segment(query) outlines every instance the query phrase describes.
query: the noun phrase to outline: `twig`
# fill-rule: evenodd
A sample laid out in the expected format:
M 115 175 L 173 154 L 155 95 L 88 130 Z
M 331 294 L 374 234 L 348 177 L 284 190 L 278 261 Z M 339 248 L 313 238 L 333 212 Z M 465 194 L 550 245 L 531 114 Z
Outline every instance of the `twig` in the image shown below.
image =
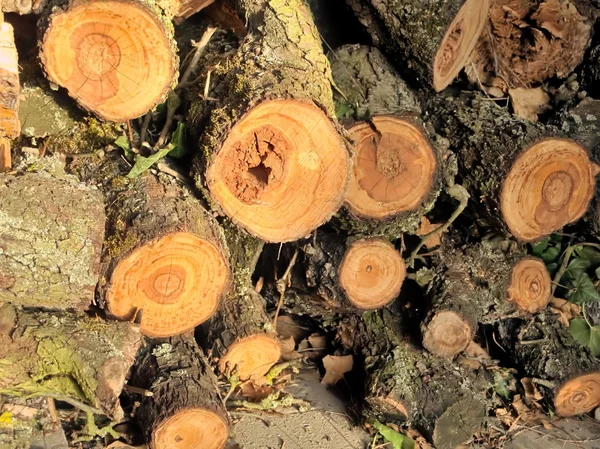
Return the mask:
M 66 396 L 61 395 L 52 393 L 44 393 L 43 396 L 65 402 L 85 412 L 100 415 L 106 415 L 103 411 L 97 408 L 93 407 L 81 402 Z
M 42 145 L 42 147 L 40 151 L 39 157 L 42 158 L 45 156 L 51 137 L 47 137 Z
M 196 42 L 192 41 L 192 44 L 195 48 L 194 54 L 184 73 L 175 89 L 176 90 L 180 89 L 183 84 L 187 83 L 190 77 L 197 66 L 205 48 L 212 37 L 217 30 L 217 28 L 213 27 L 208 27 L 202 36 L 200 41 Z
M 288 266 L 284 274 L 277 282 L 278 289 L 280 292 L 280 296 L 274 317 L 273 324 L 273 329 L 276 329 L 277 320 L 278 318 L 283 301 L 288 281 L 291 274 L 291 271 L 296 261 L 299 251 L 300 250 L 296 249 Z
M 543 342 L 547 340 L 545 339 L 536 339 L 534 340 L 530 340 L 520 341 L 520 344 L 523 345 L 535 345 Z
M 533 382 L 548 388 L 550 389 L 554 389 L 556 387 L 556 383 L 542 379 L 536 378 L 531 378 L 532 382 Z
M 181 104 L 181 99 L 175 91 L 171 91 L 168 96 L 167 102 L 167 112 L 165 122 L 158 139 L 154 147 L 156 149 L 161 148 L 166 142 L 168 133 L 172 126 L 174 119 L 175 113 Z
M 151 397 L 153 396 L 153 392 L 149 390 L 125 384 L 124 389 L 130 392 L 134 393 L 139 394 L 146 397 Z
M 47 397 L 47 403 L 49 412 L 53 423 L 57 423 L 60 421 L 58 415 L 54 399 L 50 397 Z
M 134 143 L 133 134 L 131 123 L 131 121 L 129 120 L 125 123 L 127 123 L 128 139 L 129 137 L 130 148 L 134 148 L 135 147 Z
M 417 258 L 419 250 L 423 247 L 428 237 L 439 232 L 441 234 L 445 232 L 465 209 L 467 206 L 470 196 L 466 189 L 460 184 L 455 184 L 448 189 L 449 195 L 459 201 L 459 205 L 448 220 L 448 221 L 434 230 L 422 236 L 421 241 L 413 251 L 410 256 L 407 265 L 412 268 L 415 260 Z
M 144 116 L 144 119 L 142 123 L 140 134 L 140 147 L 146 142 L 148 131 L 152 118 L 153 115 L 151 111 Z

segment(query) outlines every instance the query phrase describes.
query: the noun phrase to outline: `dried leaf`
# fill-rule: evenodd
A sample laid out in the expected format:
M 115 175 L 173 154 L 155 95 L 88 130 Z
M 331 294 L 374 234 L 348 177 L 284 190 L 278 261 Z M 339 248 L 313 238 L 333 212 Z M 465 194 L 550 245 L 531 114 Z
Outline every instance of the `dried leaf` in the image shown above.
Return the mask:
M 266 398 L 275 391 L 274 390 L 273 386 L 265 385 L 258 386 L 251 382 L 245 382 L 241 385 L 240 394 L 252 401 L 258 402 Z
M 284 339 L 292 336 L 297 343 L 298 343 L 309 335 L 312 329 L 306 327 L 303 322 L 290 315 L 282 315 L 278 317 L 276 328 L 276 331 L 279 336 Z
M 532 401 L 536 402 L 544 398 L 543 396 L 537 387 L 533 382 L 531 378 L 522 378 L 521 383 L 523 386 L 526 398 Z
M 488 352 L 477 343 L 473 341 L 471 341 L 467 347 L 464 352 L 467 356 L 475 358 L 488 359 L 490 359 Z
M 441 224 L 432 224 L 426 217 L 422 217 L 420 226 L 416 234 L 422 236 L 427 234 L 437 229 Z M 437 232 L 428 237 L 424 243 L 425 246 L 430 249 L 441 245 L 441 233 Z
M 297 359 L 303 357 L 299 353 L 295 351 L 296 343 L 293 336 L 290 336 L 284 339 L 280 339 L 281 353 L 281 358 L 285 361 Z
M 550 97 L 543 88 L 540 87 L 531 89 L 521 87 L 517 88 L 511 89 L 508 91 L 513 107 L 514 113 L 519 117 L 535 122 L 538 120 L 538 114 L 542 114 L 550 109 L 549 105 Z
M 414 449 L 435 449 L 425 438 L 418 430 L 411 428 L 406 431 L 407 434 L 415 443 Z
M 333 356 L 329 355 L 323 358 L 323 364 L 325 368 L 325 374 L 320 383 L 330 386 L 334 385 L 340 380 L 344 378 L 344 374 L 352 370 L 353 366 L 353 355 L 341 356 Z
M 523 400 L 522 395 L 515 395 L 512 406 L 518 415 L 519 420 L 516 420 L 514 424 L 520 423 L 535 424 L 541 424 L 547 421 L 547 417 L 538 410 L 530 408 Z
M 327 341 L 327 337 L 323 335 L 317 334 L 313 334 L 307 338 L 312 350 L 308 353 L 310 358 L 320 358 L 326 355 Z

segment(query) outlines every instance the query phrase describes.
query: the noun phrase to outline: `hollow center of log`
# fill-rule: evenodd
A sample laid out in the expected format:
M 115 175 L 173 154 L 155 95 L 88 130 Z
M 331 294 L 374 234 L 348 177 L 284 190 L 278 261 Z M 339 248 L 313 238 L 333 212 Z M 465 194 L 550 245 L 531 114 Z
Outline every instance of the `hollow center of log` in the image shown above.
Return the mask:
M 99 80 L 109 73 L 114 71 L 118 68 L 121 58 L 121 51 L 115 40 L 111 37 L 107 35 L 97 33 L 93 33 L 86 36 L 81 40 L 77 49 L 77 64 L 82 74 L 91 80 Z
M 410 148 L 405 148 L 406 144 L 397 134 L 385 133 L 375 141 L 376 151 L 377 170 L 384 176 L 391 181 L 403 173 L 407 171 L 407 167 L 402 160 L 402 155 L 406 155 L 410 160 Z
M 567 204 L 571 196 L 573 188 L 573 181 L 570 175 L 566 172 L 562 171 L 552 173 L 545 181 L 542 190 L 542 195 L 548 206 L 550 211 L 555 211 L 560 209 Z
M 225 175 L 225 181 L 230 190 L 238 199 L 246 204 L 251 204 L 260 202 L 262 196 L 271 187 L 281 181 L 285 165 L 285 159 L 283 155 L 290 149 L 291 144 L 281 131 L 269 125 L 264 125 L 248 133 L 236 143 L 233 149 L 227 154 L 229 171 Z
M 600 405 L 600 373 L 596 372 L 572 378 L 564 383 L 559 389 L 554 399 L 554 403 L 557 414 L 561 416 L 574 416 L 589 412 Z
M 181 410 L 166 420 L 159 424 L 153 433 L 152 447 L 155 449 L 221 449 L 225 444 L 228 437 L 228 426 L 222 417 L 212 411 L 198 408 Z

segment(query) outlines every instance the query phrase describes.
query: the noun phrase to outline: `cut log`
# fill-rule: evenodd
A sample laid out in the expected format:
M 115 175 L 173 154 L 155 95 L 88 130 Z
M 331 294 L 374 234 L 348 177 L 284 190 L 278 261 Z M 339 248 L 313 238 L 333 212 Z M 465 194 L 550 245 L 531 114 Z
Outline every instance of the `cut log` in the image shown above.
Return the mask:
M 107 238 L 104 245 L 102 263 L 103 277 L 99 290 L 106 303 L 108 312 L 119 319 L 126 320 L 140 319 L 140 330 L 145 335 L 155 337 L 166 337 L 180 334 L 193 329 L 211 317 L 217 309 L 223 295 L 230 286 L 231 276 L 223 232 L 216 221 L 190 192 L 168 176 L 146 173 L 128 184 L 123 176 L 113 181 L 115 185 L 124 182 L 124 188 L 108 194 L 107 201 Z
M 229 435 L 229 423 L 226 411 L 219 393 L 216 378 L 202 351 L 191 336 L 177 336 L 147 348 L 137 364 L 130 384 L 150 391 L 153 396 L 143 396 L 135 415 L 152 449 L 180 449 L 195 448 L 220 449 L 224 447 Z
M 491 0 L 489 27 L 481 36 L 479 41 L 471 56 L 471 62 L 465 69 L 472 83 L 484 88 L 489 87 L 500 88 L 506 93 L 508 89 L 524 87 L 529 88 L 539 84 L 552 77 L 567 78 L 581 62 L 590 43 L 595 16 L 595 12 L 590 0 Z
M 236 376 L 243 380 L 251 380 L 258 385 L 264 382 L 264 376 L 279 359 L 281 355 L 281 347 L 273 329 L 272 322 L 266 312 L 263 298 L 252 288 L 251 277 L 263 246 L 262 242 L 235 229 L 233 224 L 229 223 L 226 228 L 227 239 L 232 256 L 231 263 L 234 274 L 234 286 L 231 293 L 225 297 L 217 313 L 208 326 L 208 340 L 211 353 L 218 361 L 219 371 L 227 376 Z
M 307 242 L 302 248 L 307 260 L 306 278 L 304 282 L 308 290 L 314 290 L 327 304 L 336 304 L 339 311 L 350 310 L 367 310 L 382 307 L 392 302 L 399 295 L 406 273 L 406 266 L 400 254 L 389 241 L 382 238 L 351 238 L 345 242 L 336 234 L 318 233 L 316 241 Z
M 548 400 L 553 402 L 555 412 L 560 416 L 574 416 L 588 412 L 600 406 L 600 364 L 590 353 L 588 348 L 582 346 L 574 340 L 568 328 L 563 327 L 557 316 L 550 313 L 540 313 L 534 321 L 512 320 L 501 321 L 495 327 L 498 343 L 508 357 L 526 376 L 541 380 L 537 387 L 549 393 Z
M 429 352 L 440 356 L 453 358 L 465 349 L 477 332 L 477 322 L 492 323 L 510 316 L 515 316 L 537 312 L 545 308 L 551 298 L 551 278 L 542 260 L 519 253 L 506 254 L 495 248 L 488 242 L 461 248 L 453 248 L 447 242 L 440 252 L 442 271 L 431 289 L 431 307 L 421 326 L 422 331 L 423 345 Z
M 269 242 L 286 242 L 302 238 L 329 219 L 339 208 L 343 200 L 350 167 L 349 153 L 334 121 L 330 70 L 308 7 L 303 0 L 289 0 L 270 2 L 265 6 L 262 0 L 242 0 L 238 11 L 242 17 L 253 17 L 248 26 L 248 34 L 237 52 L 227 64 L 227 73 L 211 80 L 209 96 L 218 99 L 221 107 L 213 109 L 200 142 L 201 152 L 194 165 L 197 184 L 205 193 L 217 211 L 226 215 L 251 234 Z M 194 127 L 203 126 L 200 120 Z
M 55 311 L 51 313 L 22 311 L 9 304 L 4 304 L 0 309 L 0 394 L 11 396 L 49 396 L 67 400 L 72 399 L 100 410 L 117 421 L 124 416 L 118 400 L 129 369 L 133 363 L 141 340 L 139 330 L 128 323 L 106 322 L 85 316 Z
M 9 23 L 5 22 L 0 18 L 0 138 L 16 138 L 20 132 L 20 124 L 18 114 L 19 95 L 20 87 L 19 79 L 18 56 L 15 44 L 13 28 Z
M 349 138 L 354 142 L 353 166 L 343 209 L 338 215 L 340 226 L 354 234 L 384 234 L 393 240 L 405 232 L 416 232 L 422 216 L 431 210 L 440 191 L 438 150 L 433 148 L 431 141 L 419 118 L 421 111 L 417 97 L 408 87 L 385 58 L 377 49 L 364 46 L 346 45 L 330 55 L 334 80 L 342 93 L 335 96 L 339 115 L 341 109 L 354 110 L 352 117 L 367 121 L 347 125 Z
M 107 120 L 122 122 L 142 115 L 164 101 L 176 78 L 178 63 L 172 25 L 169 18 L 163 15 L 162 10 L 151 2 L 122 0 L 59 0 L 53 8 L 47 8 L 47 12 L 40 24 L 42 38 L 40 58 L 48 78 L 54 83 L 67 89 L 68 93 L 84 108 Z
M 587 209 L 595 189 L 595 177 L 600 168 L 590 161 L 587 149 L 575 140 L 564 138 L 567 134 L 557 129 L 521 120 L 511 115 L 507 110 L 480 96 L 474 98 L 438 96 L 429 100 L 429 113 L 436 124 L 438 132 L 449 139 L 458 152 L 460 182 L 471 192 L 471 197 L 480 199 L 476 203 L 489 225 L 498 227 L 507 231 L 520 241 L 534 241 L 580 219 Z
M 20 175 L 0 175 L 0 302 L 10 302 L 24 306 L 52 309 L 85 309 L 91 305 L 100 273 L 100 257 L 105 226 L 104 205 L 102 195 L 97 189 L 80 184 L 74 176 L 69 176 L 57 169 L 52 175 L 48 172 L 30 172 Z
M 430 355 L 413 345 L 407 336 L 402 335 L 398 325 L 399 319 L 386 309 L 365 313 L 362 318 L 356 316 L 348 317 L 340 326 L 340 339 L 348 349 L 364 356 L 367 375 L 365 386 L 365 406 L 363 413 L 367 419 L 374 418 L 382 422 L 404 423 L 422 430 L 434 443 L 436 448 L 451 449 L 472 438 L 473 433 L 483 426 L 489 405 L 485 395 L 489 382 L 487 372 L 467 371 L 447 360 Z M 447 415 L 446 411 L 452 411 L 452 419 Z
M 411 0 L 407 2 L 383 2 L 372 0 L 346 0 L 373 39 L 373 43 L 394 58 L 398 66 L 407 67 L 413 74 L 417 82 L 430 85 L 437 91 L 441 91 L 452 82 L 464 67 L 486 24 L 489 8 L 489 0 L 445 0 L 432 3 L 424 0 Z

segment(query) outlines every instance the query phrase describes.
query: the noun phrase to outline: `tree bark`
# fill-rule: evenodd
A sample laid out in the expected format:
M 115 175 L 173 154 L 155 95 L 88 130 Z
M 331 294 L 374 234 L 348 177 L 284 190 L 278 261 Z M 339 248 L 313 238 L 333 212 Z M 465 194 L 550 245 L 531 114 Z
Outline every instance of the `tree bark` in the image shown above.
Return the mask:
M 515 365 L 527 376 L 542 380 L 537 384 L 541 389 L 550 393 L 556 413 L 561 416 L 572 416 L 588 412 L 600 405 L 600 365 L 587 349 L 574 340 L 569 330 L 562 325 L 557 316 L 550 313 L 539 313 L 534 321 L 513 319 L 498 322 L 495 327 L 498 344 Z
M 356 45 L 348 45 L 338 49 L 330 55 L 333 77 L 339 92 L 334 96 L 338 116 L 343 117 L 350 138 L 355 144 L 352 169 L 344 207 L 337 216 L 340 226 L 351 233 L 368 235 L 379 234 L 394 239 L 406 232 L 415 232 L 423 216 L 432 209 L 441 189 L 440 162 L 443 156 L 441 149 L 419 119 L 421 112 L 418 99 L 378 49 Z M 352 119 L 366 121 L 352 123 Z
M 89 0 L 56 0 L 46 10 L 40 21 L 41 49 L 40 58 L 45 72 L 50 81 L 67 89 L 68 93 L 85 109 L 108 121 L 123 122 L 140 116 L 164 101 L 177 78 L 178 62 L 171 18 L 152 0 L 106 0 L 101 2 Z
M 2 204 L 0 215 L 0 293 L 0 300 L 25 306 L 52 309 L 86 309 L 92 302 L 100 271 L 100 257 L 105 223 L 104 206 L 101 194 L 97 189 L 85 186 L 58 168 L 55 172 L 29 172 L 19 175 L 0 175 L 0 196 Z
M 251 234 L 269 242 L 292 241 L 304 237 L 331 217 L 341 205 L 346 186 L 350 164 L 348 151 L 335 123 L 331 87 L 331 72 L 309 10 L 303 0 L 243 0 L 237 3 L 239 15 L 247 18 L 248 35 L 242 42 L 238 51 L 228 60 L 226 73 L 212 73 L 209 96 L 217 99 L 207 121 L 202 123 L 205 107 L 197 98 L 191 109 L 192 128 L 204 127 L 200 144 L 200 154 L 194 164 L 195 180 L 214 208 Z
M 197 345 L 191 335 L 173 337 L 163 342 L 156 342 L 145 350 L 138 363 L 130 384 L 151 391 L 152 397 L 142 396 L 140 407 L 136 411 L 136 418 L 144 432 L 146 439 L 153 449 L 167 449 L 180 446 L 219 449 L 225 446 L 229 432 L 229 420 L 218 389 L 216 377 L 202 351 Z
M 588 93 L 588 94 L 594 98 L 600 98 L 600 44 L 595 44 L 587 53 L 581 68 L 581 85 Z
M 382 422 L 404 422 L 421 430 L 441 449 L 453 449 L 471 438 L 474 432 L 484 423 L 489 405 L 485 396 L 488 384 L 487 373 L 467 371 L 442 358 L 429 355 L 411 343 L 407 336 L 403 336 L 398 325 L 399 317 L 394 317 L 388 309 L 364 313 L 362 318 L 350 317 L 340 325 L 340 338 L 346 347 L 364 356 L 367 375 L 365 391 L 365 408 L 362 413 L 368 418 L 374 418 Z M 444 413 L 452 410 L 452 418 Z M 457 410 L 456 404 L 462 405 Z
M 465 65 L 469 56 L 486 24 L 490 1 L 448 0 L 433 2 L 418 0 L 411 0 L 403 3 L 389 1 L 361 0 L 346 0 L 373 40 L 374 45 L 384 49 L 386 53 L 392 57 L 398 66 L 407 67 L 418 84 L 430 85 L 437 91 L 441 91 L 453 81 Z
M 428 112 L 435 122 L 436 130 L 451 141 L 453 147 L 458 149 L 457 154 L 459 161 L 459 180 L 470 192 L 472 198 L 479 199 L 476 204 L 488 225 L 509 232 L 520 241 L 535 241 L 579 219 L 586 211 L 594 190 L 597 166 L 590 161 L 587 148 L 565 137 L 573 137 L 558 129 L 518 119 L 502 108 L 478 95 L 471 98 L 464 95 L 458 97 L 435 96 L 429 99 Z
M 3 0 L 1 7 L 1 11 L 11 13 L 17 13 L 21 15 L 32 14 L 41 14 L 46 6 L 50 0 Z
M 73 399 L 100 410 L 117 421 L 124 416 L 118 400 L 129 369 L 133 363 L 141 339 L 138 329 L 128 323 L 106 322 L 84 316 L 62 312 L 27 312 L 5 303 L 0 310 L 0 394 L 11 396 L 50 396 L 59 398 Z

